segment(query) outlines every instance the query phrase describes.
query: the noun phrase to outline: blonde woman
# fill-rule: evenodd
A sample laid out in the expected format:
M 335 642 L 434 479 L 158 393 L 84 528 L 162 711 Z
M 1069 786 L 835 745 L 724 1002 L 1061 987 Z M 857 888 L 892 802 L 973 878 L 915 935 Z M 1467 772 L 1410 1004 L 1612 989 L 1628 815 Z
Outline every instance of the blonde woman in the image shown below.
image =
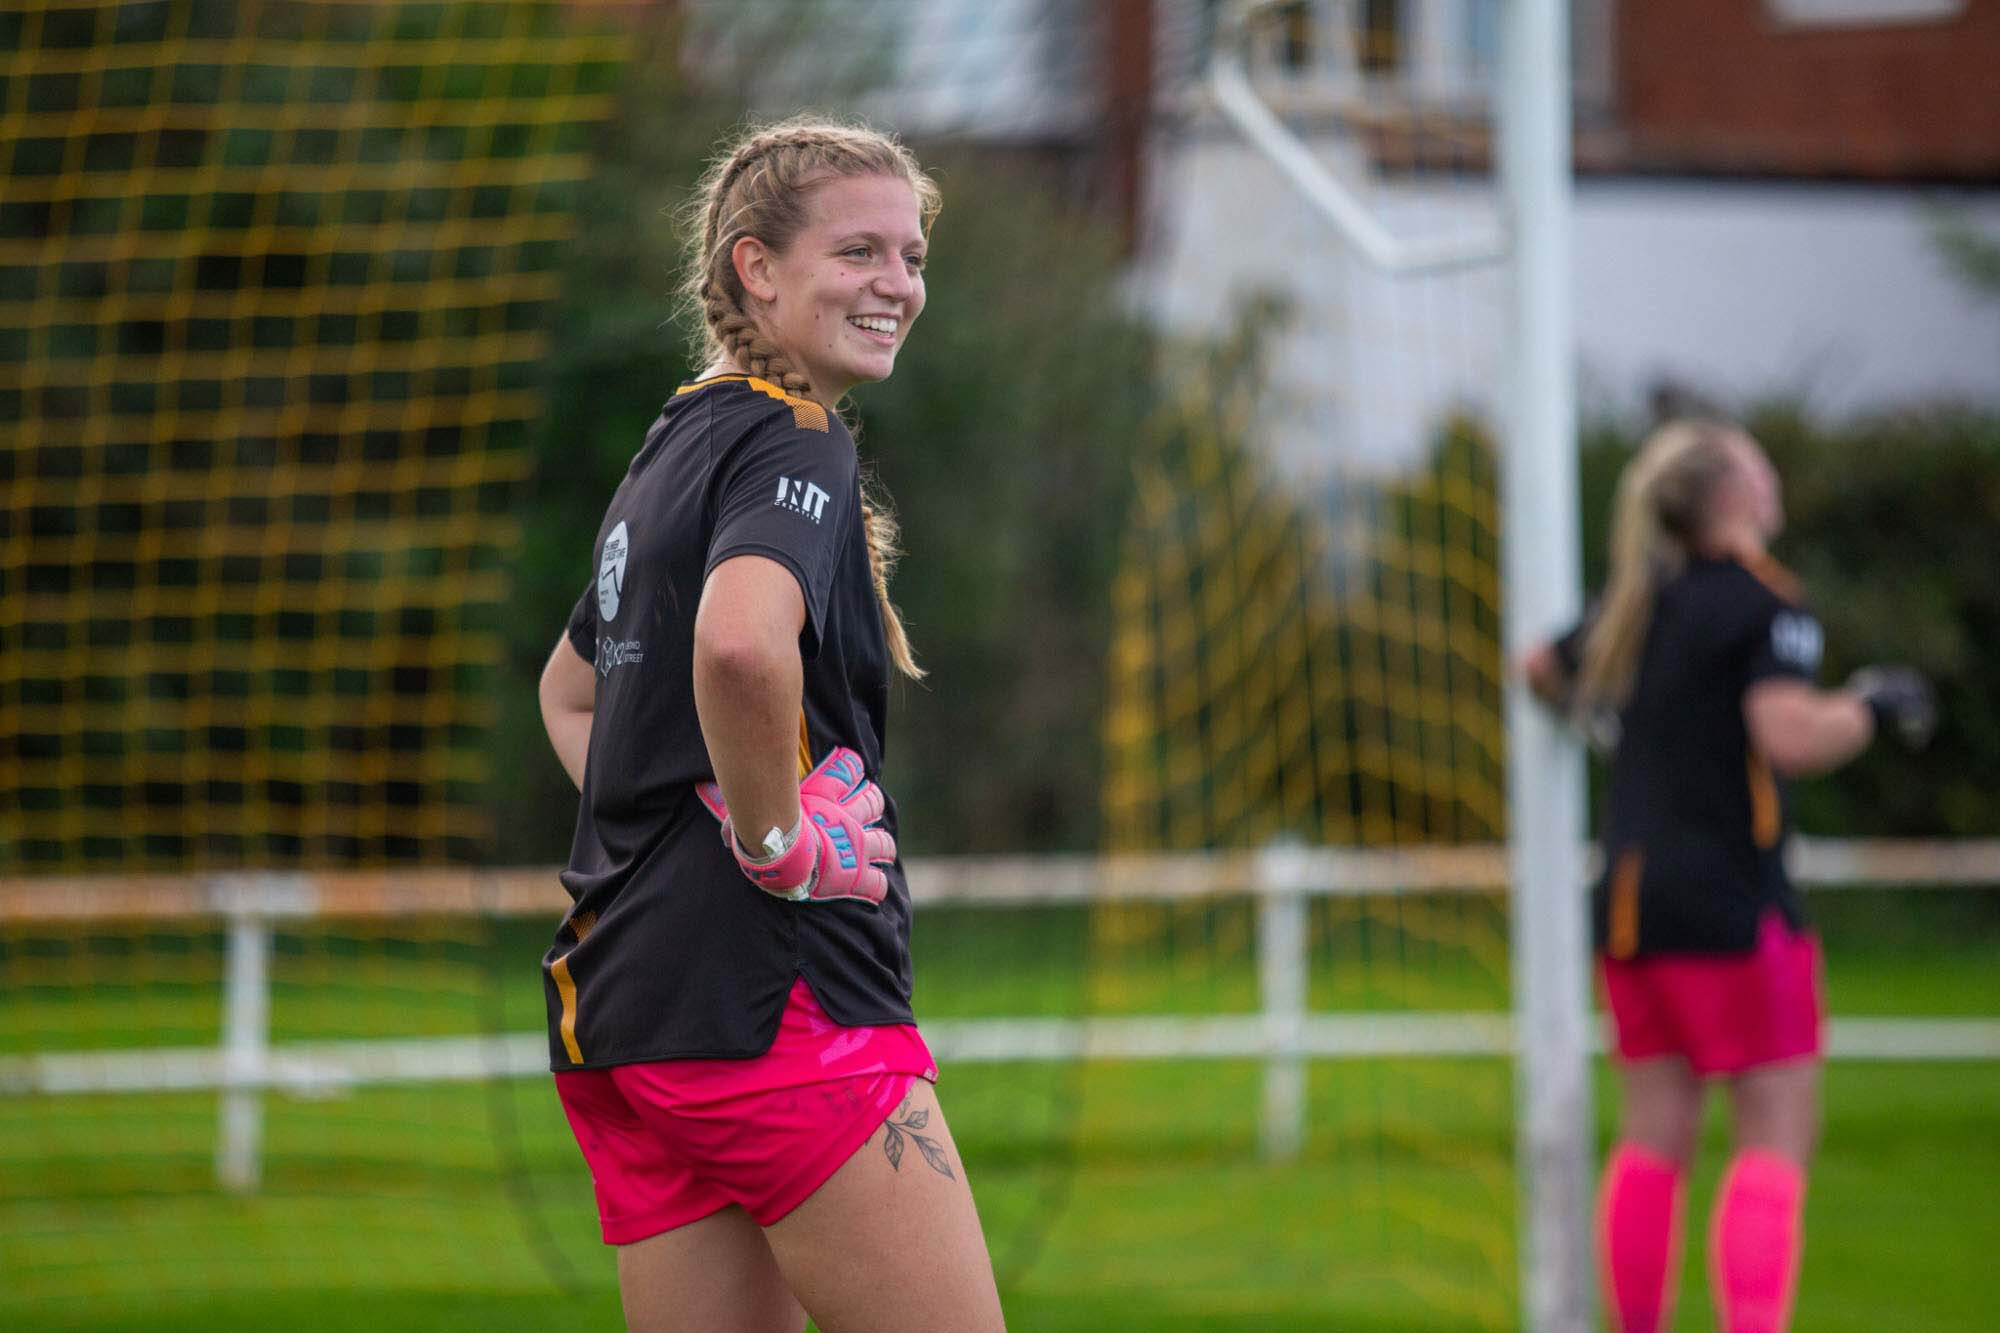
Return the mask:
M 887 589 L 896 531 L 861 486 L 855 445 L 835 407 L 854 384 L 886 378 L 925 303 L 924 262 L 938 191 L 900 143 L 861 127 L 804 117 L 747 133 L 711 165 L 691 218 L 686 295 L 700 316 L 707 368 L 668 401 L 611 501 L 595 543 L 593 576 L 544 670 L 539 694 L 551 744 L 582 795 L 566 886 L 574 902 L 543 962 L 557 1090 L 594 1179 L 604 1240 L 615 1247 L 627 1324 L 643 1333 L 798 1333 L 809 1314 L 823 1330 L 999 1330 L 1002 1317 L 977 1214 L 933 1085 L 938 1073 L 910 1012 L 909 897 L 896 851 L 897 807 L 878 785 L 891 668 L 919 675 Z
M 1792 578 L 1766 552 L 1783 519 L 1778 475 L 1746 432 L 1722 422 L 1678 421 L 1655 432 L 1624 471 L 1615 502 L 1608 587 L 1586 623 L 1527 657 L 1530 684 L 1614 741 L 1602 850 L 1605 869 L 1592 899 L 1600 973 L 1613 1024 L 1621 1093 L 1619 1140 L 1602 1175 L 1599 1203 L 1600 1258 L 1608 1302 L 1620 1333 L 1655 1333 L 1669 1327 L 1678 1268 L 1683 1192 L 1710 1080 L 1723 1081 L 1731 1102 L 1734 1147 L 1709 1228 L 1711 1279 L 1722 1333 L 1779 1333 L 1788 1326 L 1801 1249 L 1805 1176 L 1817 1135 L 1823 1016 L 1820 949 L 1785 869 L 1785 777 L 1824 772 L 1849 760 L 1885 726 L 1920 744 L 1933 722 L 1929 686 L 1909 668 L 1870 668 L 1834 691 L 1815 686 L 1823 636 Z

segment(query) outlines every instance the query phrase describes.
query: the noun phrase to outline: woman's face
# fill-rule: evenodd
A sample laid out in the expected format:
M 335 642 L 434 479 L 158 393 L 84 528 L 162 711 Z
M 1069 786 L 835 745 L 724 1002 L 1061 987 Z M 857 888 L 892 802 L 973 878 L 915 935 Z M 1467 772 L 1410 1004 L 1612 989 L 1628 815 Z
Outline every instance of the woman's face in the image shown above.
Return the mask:
M 1767 540 L 1775 538 L 1782 529 L 1784 520 L 1780 482 L 1774 467 L 1761 449 L 1747 437 L 1739 437 L 1737 444 L 1737 469 L 1738 483 L 1751 518 Z
M 755 317 L 767 336 L 810 380 L 815 392 L 831 404 L 857 383 L 886 379 L 893 370 L 896 354 L 925 303 L 923 266 L 926 248 L 916 196 L 908 181 L 892 176 L 835 177 L 812 190 L 808 223 L 783 255 L 765 251 L 746 278 L 762 279 L 745 287 L 762 299 Z

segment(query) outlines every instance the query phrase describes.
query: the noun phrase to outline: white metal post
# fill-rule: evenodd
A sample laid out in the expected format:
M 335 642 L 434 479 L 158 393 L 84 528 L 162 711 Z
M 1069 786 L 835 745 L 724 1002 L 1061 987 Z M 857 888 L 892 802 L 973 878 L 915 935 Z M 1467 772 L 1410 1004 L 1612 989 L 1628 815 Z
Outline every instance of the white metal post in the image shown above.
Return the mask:
M 1258 958 L 1260 1002 L 1267 1051 L 1260 1147 L 1266 1160 L 1287 1161 L 1297 1158 L 1304 1144 L 1307 1099 L 1306 1070 L 1301 1047 L 1307 1010 L 1307 916 L 1295 849 L 1283 845 L 1267 849 L 1260 858 L 1256 884 L 1258 899 Z
M 222 1040 L 223 1079 L 216 1163 L 218 1183 L 232 1193 L 256 1191 L 261 1179 L 262 1084 L 266 1077 L 269 1057 L 268 964 L 271 926 L 252 883 L 238 881 L 225 899 L 228 928 Z
M 1589 1210 L 1592 1146 L 1587 1028 L 1587 943 L 1582 902 L 1583 773 L 1579 749 L 1510 671 L 1506 705 L 1513 987 L 1517 1044 L 1517 1167 L 1522 1195 L 1520 1256 L 1524 1326 L 1533 1333 L 1580 1333 L 1593 1323 Z M 1580 610 L 1571 257 L 1570 81 L 1566 0 L 1503 0 L 1497 132 L 1502 208 L 1512 240 L 1503 506 L 1504 643 L 1511 662 L 1533 641 L 1561 627 Z

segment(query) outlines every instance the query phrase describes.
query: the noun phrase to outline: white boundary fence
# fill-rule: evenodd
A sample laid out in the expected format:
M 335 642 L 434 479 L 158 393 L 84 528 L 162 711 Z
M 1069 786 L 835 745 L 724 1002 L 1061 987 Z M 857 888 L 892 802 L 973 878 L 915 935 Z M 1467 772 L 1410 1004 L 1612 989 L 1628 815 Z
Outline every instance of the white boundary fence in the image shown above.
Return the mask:
M 1506 854 L 1500 846 L 1374 850 L 1273 848 L 1260 853 L 921 859 L 908 867 L 916 905 L 990 909 L 1255 897 L 1259 1011 L 1211 1016 L 1051 1017 L 925 1021 L 926 1039 L 941 1060 L 955 1062 L 1244 1058 L 1265 1061 L 1262 1143 L 1274 1159 L 1298 1152 L 1306 1124 L 1305 1061 L 1319 1058 L 1508 1056 L 1516 1046 L 1509 1012 L 1315 1013 L 1307 1008 L 1308 897 L 1502 892 Z M 273 1045 L 269 1039 L 268 961 L 273 930 L 289 921 L 466 915 L 558 918 L 567 902 L 551 870 L 475 870 L 0 881 L 0 924 L 58 924 L 223 920 L 228 932 L 222 1029 L 216 1046 L 49 1053 L 0 1058 L 0 1097 L 215 1090 L 221 1093 L 216 1174 L 229 1190 L 253 1190 L 260 1177 L 262 1097 L 267 1090 L 321 1096 L 358 1086 L 543 1075 L 549 1065 L 543 1032 Z M 1801 841 L 1794 843 L 1793 874 L 1811 888 L 2000 886 L 2000 842 Z M 1866 1060 L 2000 1060 L 2000 1016 L 1968 1018 L 1840 1018 L 1831 1024 L 1830 1057 Z

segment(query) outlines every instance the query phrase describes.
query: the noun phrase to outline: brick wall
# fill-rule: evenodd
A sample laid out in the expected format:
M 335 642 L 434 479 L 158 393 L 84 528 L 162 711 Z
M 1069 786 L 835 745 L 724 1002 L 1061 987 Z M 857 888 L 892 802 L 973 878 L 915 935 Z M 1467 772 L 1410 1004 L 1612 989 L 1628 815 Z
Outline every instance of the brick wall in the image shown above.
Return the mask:
M 1619 0 L 1615 28 L 1617 157 L 1627 169 L 1913 180 L 2000 181 L 2000 0 L 1967 0 L 1958 17 L 1932 23 L 1802 29 L 1781 23 L 1766 0 Z

